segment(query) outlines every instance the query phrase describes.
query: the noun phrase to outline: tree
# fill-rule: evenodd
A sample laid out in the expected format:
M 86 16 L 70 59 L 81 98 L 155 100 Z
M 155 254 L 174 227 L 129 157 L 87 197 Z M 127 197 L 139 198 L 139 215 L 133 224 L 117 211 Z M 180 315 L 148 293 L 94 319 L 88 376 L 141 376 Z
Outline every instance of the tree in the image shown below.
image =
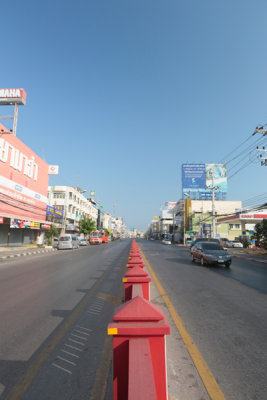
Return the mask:
M 54 236 L 58 236 L 59 234 L 59 232 L 55 226 L 51 224 L 50 228 L 45 234 L 48 239 L 49 244 L 51 245 L 52 243 L 52 239 Z
M 105 227 L 105 232 L 107 236 L 111 236 L 112 232 L 112 231 L 106 228 Z
M 267 248 L 267 220 L 262 220 L 261 222 L 256 224 L 255 227 L 255 232 L 254 236 L 256 244 L 265 248 L 266 250 Z
M 86 235 L 91 234 L 89 233 L 93 231 L 97 229 L 96 228 L 95 221 L 94 221 L 90 218 L 86 218 L 79 221 L 79 226 L 80 232 Z

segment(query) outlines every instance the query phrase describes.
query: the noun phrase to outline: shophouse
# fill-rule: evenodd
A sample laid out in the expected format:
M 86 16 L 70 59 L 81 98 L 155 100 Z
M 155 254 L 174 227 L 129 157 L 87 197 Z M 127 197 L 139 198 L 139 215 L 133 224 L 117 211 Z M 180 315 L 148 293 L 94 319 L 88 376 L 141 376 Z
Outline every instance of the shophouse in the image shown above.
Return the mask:
M 213 205 L 211 200 L 198 200 L 184 199 L 179 202 L 180 215 L 183 216 L 185 227 L 185 232 L 187 232 L 191 235 L 208 236 L 212 236 L 212 222 L 213 218 L 212 213 Z M 236 213 L 242 209 L 242 201 L 221 201 L 214 201 L 214 214 L 216 223 L 215 226 L 216 231 L 214 236 L 227 238 L 232 240 L 238 237 L 242 234 L 242 227 L 239 221 L 233 223 L 228 221 L 227 217 Z M 222 217 L 226 217 L 225 221 Z
M 72 233 L 75 232 L 79 232 L 79 220 L 86 218 L 90 218 L 97 224 L 98 213 L 98 209 L 96 205 L 89 199 L 84 196 L 85 190 L 80 189 L 79 187 L 61 186 L 48 186 L 48 202 L 49 206 L 54 207 L 62 211 L 64 214 L 61 230 L 62 234 L 64 232 Z

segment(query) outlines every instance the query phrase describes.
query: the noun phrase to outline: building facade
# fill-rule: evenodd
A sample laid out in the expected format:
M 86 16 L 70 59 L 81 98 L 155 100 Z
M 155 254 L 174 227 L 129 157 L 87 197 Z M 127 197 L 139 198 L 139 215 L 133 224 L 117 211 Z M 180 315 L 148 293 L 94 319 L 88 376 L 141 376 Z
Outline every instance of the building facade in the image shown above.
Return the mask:
M 50 227 L 49 223 L 46 219 L 47 193 L 49 175 L 48 173 L 49 165 L 43 160 L 25 144 L 0 123 L 0 130 L 1 134 L 0 139 L 0 246 L 6 246 L 27 245 L 36 242 L 40 233 Z
M 84 196 L 85 191 L 77 187 L 63 186 L 48 186 L 48 202 L 49 206 L 56 208 L 63 211 L 64 217 L 61 226 L 56 226 L 61 229 L 62 233 L 65 232 L 71 233 L 74 232 L 79 232 L 79 222 L 81 219 L 90 218 L 97 224 L 98 214 L 98 209 L 96 205 L 92 203 L 89 199 Z

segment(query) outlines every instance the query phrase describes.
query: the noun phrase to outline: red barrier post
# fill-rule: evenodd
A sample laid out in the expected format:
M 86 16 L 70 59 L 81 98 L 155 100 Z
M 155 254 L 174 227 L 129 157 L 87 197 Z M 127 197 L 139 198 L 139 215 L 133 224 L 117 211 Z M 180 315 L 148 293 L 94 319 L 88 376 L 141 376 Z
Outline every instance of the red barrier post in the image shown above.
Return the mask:
M 149 301 L 150 300 L 149 285 L 150 281 L 151 283 L 151 278 L 150 278 L 148 273 L 142 268 L 138 266 L 136 266 L 130 269 L 129 269 L 122 280 L 124 282 L 125 288 L 125 303 L 134 297 L 132 295 L 133 287 L 138 284 L 141 284 L 142 290 L 142 294 L 145 299 Z
M 131 371 L 133 366 L 129 366 L 129 362 L 133 362 L 129 358 L 129 353 L 130 341 L 133 339 L 148 339 L 150 351 L 150 369 L 152 367 L 156 395 L 155 400 L 167 400 L 166 354 L 165 353 L 165 335 L 170 333 L 170 328 L 166 318 L 159 307 L 151 303 L 139 296 L 137 296 L 118 308 L 113 318 L 113 322 L 108 325 L 108 334 L 113 336 L 113 400 L 128 400 L 129 380 L 129 371 Z M 147 366 L 143 363 L 141 374 L 147 372 Z M 141 388 L 136 386 L 135 390 L 137 391 Z M 139 397 L 140 399 L 145 397 Z

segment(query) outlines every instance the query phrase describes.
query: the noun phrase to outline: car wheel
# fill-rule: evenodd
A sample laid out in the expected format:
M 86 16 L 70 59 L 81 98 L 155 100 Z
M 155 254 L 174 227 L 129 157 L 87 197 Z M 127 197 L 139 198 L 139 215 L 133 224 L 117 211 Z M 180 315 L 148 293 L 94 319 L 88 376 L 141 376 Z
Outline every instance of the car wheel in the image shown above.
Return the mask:
M 201 256 L 200 262 L 203 267 L 205 264 L 204 258 L 202 257 Z
M 195 260 L 193 254 L 191 254 L 191 261 L 194 262 L 195 262 Z
M 230 268 L 231 262 L 227 262 L 226 264 L 225 262 L 225 268 Z

